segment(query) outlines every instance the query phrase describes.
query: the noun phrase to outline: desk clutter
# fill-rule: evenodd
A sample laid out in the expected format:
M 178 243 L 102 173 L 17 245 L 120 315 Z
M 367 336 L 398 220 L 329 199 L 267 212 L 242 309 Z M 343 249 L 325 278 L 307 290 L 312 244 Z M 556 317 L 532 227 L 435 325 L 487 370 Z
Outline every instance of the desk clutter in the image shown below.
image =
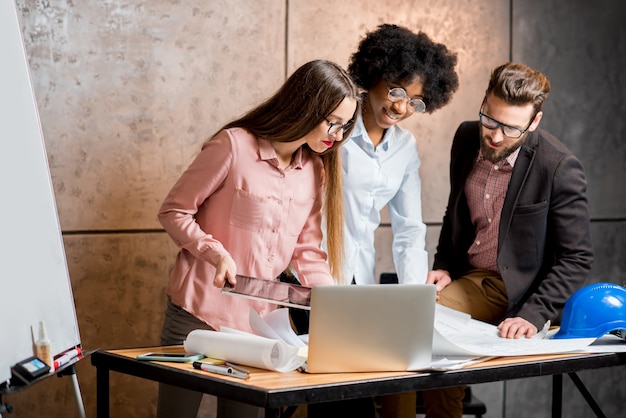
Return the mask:
M 396 285 L 390 286 L 373 285 L 349 286 L 317 286 L 312 288 L 309 335 L 297 335 L 292 326 L 288 308 L 279 308 L 262 317 L 253 310 L 249 310 L 250 333 L 224 327 L 219 331 L 193 330 L 183 344 L 186 352 L 250 367 L 285 373 L 296 370 L 312 373 L 330 373 L 394 371 L 443 371 L 459 369 L 497 357 L 556 354 L 580 351 L 603 351 L 597 344 L 608 344 L 596 338 L 551 339 L 549 324 L 533 339 L 500 339 L 496 326 L 472 319 L 469 315 L 436 304 L 433 285 Z M 616 351 L 615 344 L 610 344 L 609 351 Z M 389 323 L 389 316 L 395 319 Z
M 502 358 L 533 355 L 548 355 L 575 352 L 607 352 L 626 351 L 624 340 L 614 335 L 592 338 L 551 339 L 557 330 L 550 330 L 549 323 L 532 339 L 507 339 L 499 337 L 497 327 L 474 319 L 470 316 L 435 303 L 435 290 L 433 285 L 396 285 L 390 286 L 373 285 L 317 286 L 311 289 L 310 334 L 298 335 L 293 329 L 289 308 L 279 308 L 262 317 L 254 310 L 249 310 L 250 333 L 224 327 L 220 331 L 196 330 L 190 332 L 182 345 L 188 358 L 179 353 L 173 357 L 162 352 L 151 358 L 147 353 L 142 353 L 138 360 L 175 361 L 186 362 L 199 370 L 247 379 L 250 374 L 234 365 L 283 373 L 296 370 L 312 373 L 439 371 L 457 370 L 498 357 Z M 202 360 L 197 356 L 204 356 L 208 360 Z

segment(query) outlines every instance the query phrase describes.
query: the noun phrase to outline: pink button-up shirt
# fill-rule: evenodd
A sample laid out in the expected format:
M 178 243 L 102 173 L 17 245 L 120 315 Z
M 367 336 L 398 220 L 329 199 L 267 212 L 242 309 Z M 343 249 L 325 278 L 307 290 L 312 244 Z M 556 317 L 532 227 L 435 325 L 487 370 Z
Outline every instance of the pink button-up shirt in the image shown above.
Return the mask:
M 323 165 L 320 158 L 307 149 L 300 148 L 296 153 L 290 166 L 284 170 L 279 168 L 277 154 L 269 141 L 257 138 L 244 129 L 234 128 L 221 132 L 207 144 L 171 190 L 159 210 L 158 217 L 167 232 L 181 249 L 177 257 L 167 290 L 173 302 L 216 329 L 226 326 L 250 332 L 248 317 L 250 306 L 262 315 L 274 309 L 274 305 L 222 294 L 213 284 L 216 263 L 226 255 L 231 255 L 236 263 L 238 274 L 273 280 L 291 263 L 303 285 L 333 284 L 325 253 L 320 247 L 322 238 L 321 223 L 322 213 Z

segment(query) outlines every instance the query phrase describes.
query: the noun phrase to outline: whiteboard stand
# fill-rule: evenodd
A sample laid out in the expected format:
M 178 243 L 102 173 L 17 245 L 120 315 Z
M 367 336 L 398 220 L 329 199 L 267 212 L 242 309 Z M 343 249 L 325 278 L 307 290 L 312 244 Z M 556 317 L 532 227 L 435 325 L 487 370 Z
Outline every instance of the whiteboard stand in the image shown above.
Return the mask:
M 13 406 L 8 403 L 3 403 L 2 395 L 7 394 L 16 394 L 28 389 L 28 387 L 35 383 L 48 378 L 55 374 L 56 374 L 59 379 L 67 375 L 71 381 L 72 387 L 74 392 L 75 404 L 77 408 L 79 418 L 86 418 L 85 410 L 76 372 L 76 363 L 92 353 L 90 352 L 84 354 L 84 357 L 74 359 L 72 362 L 64 366 L 60 369 L 58 371 L 41 376 L 29 383 L 24 385 L 11 386 L 9 382 L 2 383 L 0 386 L 0 418 L 3 418 L 3 414 L 7 414 L 13 412 Z
M 86 418 L 84 406 L 82 397 L 77 377 L 75 366 L 73 363 L 72 365 L 62 371 L 57 375 L 60 377 L 66 375 L 71 378 L 72 384 L 74 391 L 76 405 L 78 412 L 78 416 L 81 418 Z
M 36 101 L 30 78 L 30 70 L 23 39 L 16 1 L 0 1 L 0 56 L 4 59 L 0 69 L 0 123 L 2 135 L 0 142 L 0 187 L 4 201 L 19 202 L 20 215 L 28 222 L 11 222 L 15 217 L 15 205 L 0 205 L 0 263 L 2 270 L 0 281 L 0 293 L 3 297 L 0 307 L 0 318 L 13 318 L 2 322 L 2 341 L 0 345 L 0 395 L 8 394 L 25 389 L 29 385 L 3 386 L 12 379 L 12 366 L 33 355 L 33 339 L 32 328 L 45 319 L 53 357 L 70 347 L 80 347 L 81 343 L 72 290 L 46 150 Z M 84 418 L 84 409 L 73 366 L 67 373 L 72 380 L 79 411 Z M 0 400 L 0 414 L 7 414 L 12 409 Z M 58 375 L 63 374 L 68 366 L 54 372 Z M 33 263 L 31 254 L 37 254 L 37 262 Z
M 8 404 L 4 404 L 2 401 L 2 393 L 0 393 L 0 418 L 2 418 L 2 414 L 9 413 L 11 413 L 13 409 L 11 405 L 7 403 Z

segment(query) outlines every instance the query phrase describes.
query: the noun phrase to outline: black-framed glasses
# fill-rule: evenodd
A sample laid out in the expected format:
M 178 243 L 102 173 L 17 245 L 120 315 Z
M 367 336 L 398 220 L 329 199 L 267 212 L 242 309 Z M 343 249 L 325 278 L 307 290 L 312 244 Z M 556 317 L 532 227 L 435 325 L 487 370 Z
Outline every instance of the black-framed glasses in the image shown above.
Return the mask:
M 326 118 L 324 118 L 327 123 L 328 123 L 329 127 L 327 132 L 329 136 L 333 136 L 337 134 L 341 131 L 343 133 L 347 132 L 353 123 L 352 119 L 344 124 L 343 124 L 336 122 L 332 122 Z
M 521 137 L 525 133 L 526 133 L 534 120 L 537 114 L 536 112 L 530 120 L 530 121 L 525 129 L 522 129 L 504 124 L 484 114 L 481 109 L 479 112 L 479 116 L 480 122 L 482 126 L 488 129 L 493 130 L 500 128 L 504 136 L 513 139 L 517 139 Z
M 408 99 L 410 108 L 413 112 L 424 113 L 426 110 L 426 104 L 422 99 L 418 98 L 409 98 L 407 93 L 405 89 L 401 87 L 390 87 L 387 81 L 385 80 L 387 86 L 388 92 L 388 99 L 394 103 L 402 101 Z

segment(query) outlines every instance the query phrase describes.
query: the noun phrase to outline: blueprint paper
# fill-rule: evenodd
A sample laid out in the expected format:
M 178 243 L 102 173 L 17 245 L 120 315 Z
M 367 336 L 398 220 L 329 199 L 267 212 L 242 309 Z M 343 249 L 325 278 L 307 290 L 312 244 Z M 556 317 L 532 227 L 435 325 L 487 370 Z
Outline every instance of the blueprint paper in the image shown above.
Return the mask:
M 449 357 L 460 356 L 487 356 L 492 357 L 534 355 L 565 353 L 582 350 L 594 342 L 596 338 L 572 339 L 564 339 L 560 340 L 527 338 L 513 339 L 501 338 L 496 326 L 473 319 L 468 315 L 437 304 L 435 316 L 435 326 L 433 340 L 433 356 Z

